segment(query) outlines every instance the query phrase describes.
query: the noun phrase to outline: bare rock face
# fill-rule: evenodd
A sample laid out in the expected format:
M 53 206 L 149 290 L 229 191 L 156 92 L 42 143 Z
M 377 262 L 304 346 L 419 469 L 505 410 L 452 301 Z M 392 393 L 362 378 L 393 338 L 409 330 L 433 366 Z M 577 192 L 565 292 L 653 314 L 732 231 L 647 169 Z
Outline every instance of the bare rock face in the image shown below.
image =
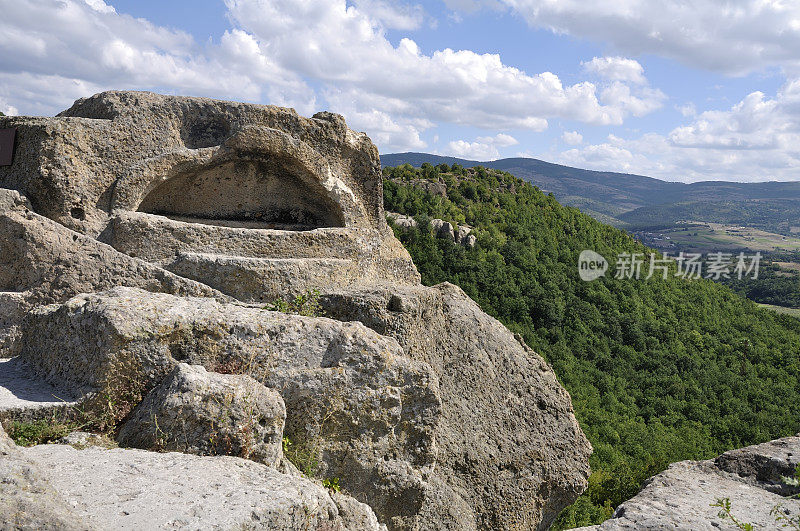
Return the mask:
M 40 445 L 23 450 L 24 457 L 38 467 L 40 476 L 73 509 L 63 514 L 74 514 L 98 529 L 254 529 L 293 531 L 299 529 L 374 531 L 385 529 L 367 506 L 345 497 L 334 496 L 318 484 L 303 478 L 283 474 L 267 466 L 235 457 L 203 457 L 178 453 L 160 453 L 129 449 L 104 449 L 92 447 L 81 450 L 65 445 Z M 89 527 L 69 527 L 49 526 L 50 529 L 85 529 Z M 340 511 L 337 499 L 341 500 L 344 510 Z M 34 525 L 25 529 L 39 529 Z
M 145 449 L 176 451 L 201 455 L 231 455 L 247 458 L 271 466 L 278 466 L 282 456 L 282 441 L 286 410 L 283 400 L 278 393 L 265 387 L 247 375 L 233 375 L 209 373 L 201 366 L 191 366 L 181 362 L 163 381 L 146 396 L 120 430 L 118 440 L 121 445 Z
M 221 526 L 374 529 L 379 521 L 392 529 L 543 529 L 587 486 L 589 445 L 576 423 L 568 396 L 546 363 L 451 284 L 425 288 L 410 258 L 385 221 L 378 151 L 364 134 L 349 130 L 341 116 L 323 112 L 304 119 L 291 109 L 135 92 L 107 92 L 82 100 L 56 118 L 0 117 L 0 126 L 18 129 L 13 165 L 0 168 L 0 358 L 14 356 L 29 382 L 12 381 L 18 388 L 38 391 L 55 386 L 75 395 L 103 396 L 113 382 L 137 382 L 149 395 L 121 430 L 122 443 L 200 453 L 240 453 L 248 444 L 232 430 L 264 421 L 254 458 L 273 465 L 288 456 L 306 476 L 334 479 L 354 498 L 331 495 L 269 467 L 238 459 L 89 448 L 80 453 L 61 446 L 25 451 L 29 457 L 53 469 L 50 479 L 83 516 L 103 527 L 130 507 L 131 527 L 197 526 L 197 518 Z M 327 318 L 290 315 L 264 310 L 263 304 L 313 290 L 321 291 Z M 475 245 L 475 235 L 441 222 L 442 235 L 463 245 Z M 190 497 L 214 499 L 246 490 L 254 495 L 197 509 Z M 262 386 L 278 392 L 285 406 L 286 451 L 278 445 L 283 415 L 277 396 Z M 131 470 L 145 470 L 142 481 L 120 486 Z M 221 428 L 231 448 L 206 442 Z M 175 466 L 200 475 L 201 480 L 170 475 Z M 260 397 L 252 411 L 243 405 L 249 389 Z M 223 412 L 215 404 L 231 399 Z M 79 485 L 65 481 L 81 474 Z
M 419 276 L 406 251 L 392 236 L 383 216 L 381 172 L 377 149 L 364 134 L 349 130 L 341 116 L 322 112 L 309 119 L 298 116 L 293 109 L 137 92 L 106 92 L 79 101 L 56 118 L 0 117 L 0 127 L 16 127 L 18 139 L 13 165 L 0 168 L 0 187 L 15 189 L 27 197 L 37 212 L 69 228 L 107 242 L 127 254 L 155 262 L 183 276 L 229 291 L 238 298 L 255 301 L 277 297 L 282 291 L 267 281 L 289 260 L 349 259 L 350 272 L 338 274 L 347 264 L 300 263 L 282 275 L 295 280 L 283 293 L 297 293 L 324 285 L 351 285 L 357 281 L 419 282 Z M 228 249 L 210 249 L 200 240 L 214 227 L 214 241 L 228 240 Z M 131 244 L 131 231 L 141 230 L 142 223 L 151 234 Z M 286 237 L 286 233 L 308 232 L 303 243 Z M 225 280 L 237 275 L 244 278 L 234 287 Z M 237 229 L 261 229 L 243 238 Z M 127 213 L 141 212 L 133 225 Z M 173 250 L 173 257 L 162 256 L 165 249 Z M 318 267 L 328 268 L 323 274 L 313 274 Z M 256 234 L 261 243 L 250 246 Z M 151 240 L 158 245 L 141 245 Z M 176 259 L 174 252 L 186 253 Z
M 41 468 L 23 455 L 23 450 L 17 447 L 0 425 L 0 529 L 22 529 L 64 530 L 73 531 L 94 529 L 89 524 L 76 514 L 58 494 L 44 477 Z
M 730 500 L 730 513 L 742 523 L 751 524 L 757 529 L 781 529 L 786 521 L 777 518 L 800 519 L 800 499 L 788 496 L 799 493 L 800 489 L 788 486 L 781 481 L 781 476 L 792 477 L 800 461 L 800 436 L 794 436 L 727 452 L 714 459 L 705 461 L 684 461 L 670 465 L 666 471 L 649 479 L 640 493 L 619 506 L 611 518 L 593 529 L 602 531 L 656 529 L 734 530 L 739 528 L 730 520 L 719 516 L 720 508 L 711 506 L 724 498 Z
M 281 394 L 286 405 L 286 432 L 308 468 L 305 472 L 321 477 L 339 477 L 344 488 L 357 498 L 368 502 L 381 517 L 400 528 L 411 528 L 421 508 L 437 503 L 449 507 L 462 503 L 451 489 L 432 478 L 437 452 L 434 433 L 441 407 L 437 379 L 427 364 L 407 359 L 395 339 L 381 336 L 358 323 L 344 323 L 324 318 L 302 317 L 203 299 L 149 293 L 133 288 L 119 288 L 103 293 L 77 296 L 63 304 L 42 307 L 31 311 L 25 324 L 21 357 L 51 381 L 66 382 L 86 392 L 96 390 L 121 366 L 128 372 L 138 373 L 154 387 L 180 362 L 202 365 L 208 369 L 247 373 Z M 219 451 L 204 446 L 205 428 L 211 421 L 204 411 L 177 413 L 182 403 L 224 393 L 210 390 L 206 383 L 186 384 L 187 372 L 178 370 L 149 396 L 121 432 L 121 443 L 150 447 L 159 432 L 171 427 L 176 446 L 182 439 L 190 450 Z M 163 412 L 157 429 L 150 415 L 153 409 Z M 229 414 L 207 404 L 208 416 Z M 224 376 L 211 376 L 211 380 L 226 380 Z M 233 420 L 222 422 L 232 428 Z
M 442 417 L 437 426 L 435 437 L 439 447 L 438 472 L 471 507 L 480 528 L 546 528 L 563 508 L 586 488 L 589 471 L 588 463 L 591 447 L 574 418 L 569 395 L 559 384 L 551 368 L 500 323 L 486 314 L 456 286 L 445 283 L 432 288 L 422 287 L 373 288 L 354 292 L 332 292 L 323 296 L 323 305 L 328 314 L 342 320 L 357 320 L 383 335 L 396 338 L 409 358 L 428 363 L 437 375 L 442 399 Z

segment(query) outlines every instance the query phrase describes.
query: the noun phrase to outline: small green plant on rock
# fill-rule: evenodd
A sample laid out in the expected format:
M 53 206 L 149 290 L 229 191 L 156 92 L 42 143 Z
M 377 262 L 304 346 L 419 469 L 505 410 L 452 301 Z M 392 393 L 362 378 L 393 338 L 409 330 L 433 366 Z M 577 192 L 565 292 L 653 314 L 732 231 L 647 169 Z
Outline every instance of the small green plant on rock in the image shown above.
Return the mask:
M 292 441 L 288 436 L 283 436 L 283 448 L 284 456 L 299 470 L 307 477 L 313 477 L 316 473 L 318 465 L 318 459 L 317 455 L 318 449 L 317 445 L 306 441 L 298 442 Z
M 753 531 L 754 527 L 752 524 L 743 522 L 734 516 L 731 511 L 731 502 L 729 498 L 720 498 L 710 507 L 719 507 L 720 509 L 718 516 L 724 520 L 731 520 L 736 527 L 744 531 Z
M 140 362 L 134 356 L 120 356 L 111 363 L 101 382 L 99 391 L 88 398 L 79 414 L 82 425 L 94 431 L 106 434 L 113 433 L 123 421 L 143 399 L 146 389 L 146 383 Z
M 319 301 L 320 297 L 320 292 L 316 289 L 312 289 L 298 295 L 292 300 L 287 300 L 283 298 L 276 299 L 273 303 L 266 306 L 265 308 L 271 311 L 276 311 L 291 314 L 297 314 L 310 317 L 318 317 L 322 316 L 322 309 Z
M 339 482 L 339 478 L 337 477 L 332 478 L 327 478 L 323 479 L 322 483 L 323 487 L 338 493 L 342 491 Z
M 79 424 L 54 418 L 49 420 L 21 421 L 12 421 L 7 425 L 6 430 L 8 435 L 17 445 L 27 447 L 53 442 L 64 437 L 73 431 L 80 428 Z

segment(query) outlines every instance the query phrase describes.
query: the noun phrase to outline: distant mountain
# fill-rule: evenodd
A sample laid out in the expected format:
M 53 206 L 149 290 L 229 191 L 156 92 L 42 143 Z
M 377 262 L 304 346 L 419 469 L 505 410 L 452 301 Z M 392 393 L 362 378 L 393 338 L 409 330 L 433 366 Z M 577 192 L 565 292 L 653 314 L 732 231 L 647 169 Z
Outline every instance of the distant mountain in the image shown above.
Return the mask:
M 426 162 L 433 164 L 459 164 L 465 167 L 480 166 L 506 171 L 537 186 L 544 191 L 551 192 L 561 203 L 578 208 L 601 221 L 628 228 L 664 221 L 669 224 L 690 211 L 693 215 L 705 213 L 709 217 L 707 221 L 748 224 L 771 231 L 781 224 L 789 231 L 792 226 L 800 227 L 800 220 L 794 217 L 800 207 L 800 182 L 741 183 L 724 181 L 708 181 L 689 184 L 665 181 L 640 175 L 586 170 L 551 163 L 531 158 L 509 158 L 485 162 L 414 152 L 381 155 L 383 166 L 396 166 L 408 163 L 417 168 Z M 748 214 L 748 202 L 759 200 L 760 209 L 770 214 L 756 223 Z M 693 203 L 693 209 L 686 209 L 686 203 Z M 737 208 L 731 208 L 732 203 L 738 203 Z

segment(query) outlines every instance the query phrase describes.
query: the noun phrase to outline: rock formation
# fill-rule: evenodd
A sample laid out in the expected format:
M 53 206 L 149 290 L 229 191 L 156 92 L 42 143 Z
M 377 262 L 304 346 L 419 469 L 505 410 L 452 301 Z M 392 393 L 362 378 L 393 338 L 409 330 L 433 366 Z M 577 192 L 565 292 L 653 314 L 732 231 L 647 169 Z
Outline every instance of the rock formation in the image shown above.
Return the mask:
M 475 235 L 471 233 L 473 228 L 466 225 L 460 225 L 457 232 L 451 223 L 445 221 L 437 218 L 430 219 L 430 226 L 433 234 L 440 238 L 446 239 L 457 244 L 472 248 L 477 243 L 477 239 Z M 413 217 L 391 212 L 386 212 L 387 218 L 391 220 L 394 225 L 402 230 L 409 230 L 418 226 L 417 222 Z
M 786 521 L 778 518 L 793 519 L 800 524 L 800 499 L 788 496 L 800 493 L 800 489 L 787 485 L 781 477 L 793 477 L 800 462 L 800 435 L 730 451 L 708 461 L 685 461 L 672 464 L 666 471 L 649 479 L 640 493 L 617 508 L 612 518 L 600 525 L 580 529 L 602 531 L 653 529 L 692 529 L 696 530 L 739 529 L 730 518 L 719 516 L 720 508 L 715 506 L 718 500 L 730 500 L 730 514 L 743 524 L 751 524 L 757 529 L 781 529 Z
M 77 449 L 62 444 L 12 450 L 45 470 L 35 476 L 52 486 L 54 508 L 65 499 L 76 513 L 62 512 L 76 528 L 104 527 L 123 510 L 130 525 L 141 527 L 215 525 L 288 529 L 303 525 L 321 529 L 544 529 L 586 486 L 591 448 L 575 420 L 569 397 L 545 362 L 453 285 L 421 286 L 417 270 L 385 221 L 378 151 L 365 135 L 349 130 L 341 116 L 325 113 L 302 119 L 292 109 L 132 92 L 107 92 L 82 100 L 56 118 L 0 117 L 0 128 L 17 128 L 14 163 L 0 169 L 0 310 L 0 357 L 29 379 L 0 378 L 0 420 L 49 414 L 83 395 L 82 407 L 125 402 L 105 419 L 120 443 L 140 450 Z M 293 315 L 270 310 L 277 299 L 288 300 L 316 289 L 324 317 Z M 442 221 L 439 230 L 456 242 L 474 246 L 475 236 Z M 130 485 L 121 479 L 134 466 L 143 475 Z M 328 492 L 312 479 L 338 485 L 348 494 Z M 195 508 L 192 496 L 224 501 Z M 223 500 L 238 488 L 249 493 L 240 500 Z M 170 466 L 185 469 L 193 478 L 170 475 Z M 67 402 L 41 398 L 57 391 Z M 13 499 L 24 515 L 28 502 Z M 62 479 L 76 475 L 84 479 L 67 484 Z M 124 381 L 124 401 L 115 395 Z

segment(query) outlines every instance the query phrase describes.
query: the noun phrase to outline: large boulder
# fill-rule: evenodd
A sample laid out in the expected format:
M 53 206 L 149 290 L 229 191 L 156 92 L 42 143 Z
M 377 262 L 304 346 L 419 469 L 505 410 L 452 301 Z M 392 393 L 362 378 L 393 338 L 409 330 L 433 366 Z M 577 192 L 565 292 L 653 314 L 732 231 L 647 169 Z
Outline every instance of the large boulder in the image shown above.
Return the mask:
M 790 496 L 799 493 L 800 489 L 787 485 L 780 477 L 792 477 L 800 461 L 800 436 L 794 436 L 727 452 L 714 459 L 705 461 L 685 461 L 672 464 L 663 472 L 649 479 L 640 493 L 618 506 L 611 519 L 590 529 L 601 531 L 655 529 L 740 530 L 731 518 L 721 516 L 720 500 L 730 502 L 730 514 L 742 524 L 751 524 L 756 529 L 781 529 L 786 521 L 777 518 L 791 519 L 800 523 L 800 499 Z
M 117 286 L 135 286 L 146 290 L 184 295 L 215 297 L 225 300 L 226 296 L 208 286 L 174 274 L 156 265 L 128 256 L 88 236 L 71 230 L 32 211 L 29 202 L 16 191 L 0 189 L 0 357 L 12 357 L 18 353 L 20 326 L 25 313 L 36 305 L 65 301 L 76 294 L 108 289 Z
M 121 445 L 145 449 L 175 451 L 203 455 L 230 455 L 243 457 L 272 466 L 278 466 L 282 457 L 282 441 L 286 410 L 283 400 L 278 393 L 263 386 L 249 376 L 209 373 L 201 366 L 191 366 L 181 362 L 158 386 L 154 388 L 136 408 L 119 432 L 118 440 Z
M 324 478 L 339 478 L 343 487 L 361 501 L 368 501 L 382 519 L 396 528 L 414 528 L 420 515 L 448 515 L 451 507 L 466 507 L 453 490 L 436 476 L 437 445 L 434 435 L 441 408 L 437 378 L 427 363 L 409 360 L 395 340 L 378 334 L 360 323 L 286 314 L 206 299 L 154 294 L 131 288 L 116 288 L 110 292 L 78 296 L 60 305 L 45 306 L 31 311 L 25 323 L 21 355 L 43 377 L 88 392 L 114 393 L 102 388 L 122 370 L 129 375 L 126 384 L 139 374 L 148 387 L 158 385 L 179 361 L 204 366 L 209 370 L 248 374 L 281 394 L 287 409 L 286 431 L 302 471 Z M 459 522 L 470 515 L 454 514 Z M 146 417 L 147 403 L 138 411 Z
M 298 529 L 372 531 L 384 530 L 369 507 L 344 496 L 336 495 L 309 479 L 283 474 L 270 467 L 236 457 L 206 457 L 177 453 L 160 453 L 131 449 L 104 449 L 94 446 L 80 450 L 68 445 L 41 445 L 26 449 L 21 453 L 40 470 L 39 474 L 72 509 L 60 508 L 59 514 L 68 515 L 75 514 L 99 529 L 254 529 L 293 531 Z M 50 526 L 49 529 L 79 529 L 83 527 Z M 34 525 L 22 529 L 48 529 Z M 0 521 L 6 516 L 0 510 Z
M 569 395 L 560 385 L 548 364 L 500 323 L 486 314 L 456 286 L 445 283 L 430 288 L 422 286 L 385 288 L 378 287 L 352 291 L 334 291 L 323 295 L 322 304 L 327 314 L 338 319 L 359 321 L 383 335 L 396 338 L 409 358 L 429 364 L 437 375 L 442 398 L 441 419 L 435 428 L 438 447 L 437 472 L 471 507 L 481 528 L 546 528 L 564 507 L 572 502 L 586 487 L 589 473 L 588 458 L 592 449 L 575 419 Z
M 182 248 L 196 259 L 175 263 L 173 270 L 209 285 L 222 287 L 226 277 L 237 272 L 255 278 L 249 291 L 239 290 L 233 295 L 259 301 L 276 266 L 271 260 L 346 258 L 354 263 L 352 274 L 327 279 L 328 284 L 339 282 L 347 286 L 355 281 L 418 282 L 420 278 L 406 251 L 394 238 L 384 219 L 382 200 L 382 177 L 377 149 L 365 134 L 350 130 L 341 116 L 321 111 L 312 118 L 299 117 L 294 109 L 138 92 L 105 92 L 79 101 L 55 118 L 0 117 L 0 127 L 17 129 L 16 150 L 12 165 L 0 167 L 0 186 L 26 194 L 36 212 L 74 230 L 110 243 L 125 253 L 155 261 L 162 251 L 180 246 L 208 226 L 217 227 L 215 240 L 235 244 L 224 253 L 189 245 Z M 151 224 L 162 225 L 165 217 L 179 224 L 158 230 L 162 233 L 130 241 L 132 226 L 119 219 L 133 212 L 158 219 Z M 317 287 L 319 274 L 293 279 L 299 290 Z M 304 237 L 284 237 L 305 232 L 313 233 Z

